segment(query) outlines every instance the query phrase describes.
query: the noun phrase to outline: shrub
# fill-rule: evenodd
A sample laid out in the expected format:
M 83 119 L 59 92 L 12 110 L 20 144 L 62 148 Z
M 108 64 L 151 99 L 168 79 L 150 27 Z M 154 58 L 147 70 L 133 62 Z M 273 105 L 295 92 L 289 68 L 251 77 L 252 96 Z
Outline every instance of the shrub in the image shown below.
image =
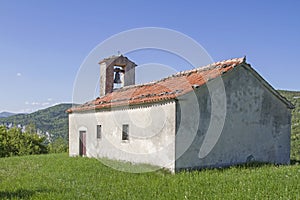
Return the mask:
M 68 146 L 67 142 L 62 138 L 60 137 L 56 139 L 48 145 L 48 149 L 49 153 L 63 153 L 68 151 Z

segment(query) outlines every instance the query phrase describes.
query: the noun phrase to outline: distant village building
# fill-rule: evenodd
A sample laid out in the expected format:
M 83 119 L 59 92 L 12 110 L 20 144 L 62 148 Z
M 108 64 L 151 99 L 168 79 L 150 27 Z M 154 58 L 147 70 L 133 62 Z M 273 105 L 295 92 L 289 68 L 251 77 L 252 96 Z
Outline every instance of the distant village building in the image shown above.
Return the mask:
M 92 101 L 68 110 L 69 116 L 69 152 L 71 156 L 103 157 L 137 163 L 146 163 L 167 168 L 173 172 L 185 169 L 193 169 L 228 166 L 253 161 L 281 164 L 290 164 L 290 154 L 291 112 L 294 106 L 274 89 L 246 62 L 245 58 L 240 58 L 217 62 L 207 66 L 178 73 L 158 81 L 139 85 L 135 85 L 135 64 L 126 57 L 121 55 L 108 58 L 100 61 L 100 97 Z M 116 88 L 118 83 L 122 87 Z

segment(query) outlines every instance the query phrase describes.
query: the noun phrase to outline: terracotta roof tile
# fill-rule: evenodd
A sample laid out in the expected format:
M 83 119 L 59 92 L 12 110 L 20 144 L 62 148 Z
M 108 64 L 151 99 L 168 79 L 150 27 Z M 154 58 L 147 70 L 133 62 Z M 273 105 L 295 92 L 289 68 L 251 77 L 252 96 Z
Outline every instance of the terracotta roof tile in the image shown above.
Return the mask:
M 225 73 L 231 70 L 235 67 L 244 62 L 245 62 L 245 58 L 235 58 L 237 59 L 232 59 L 214 63 L 207 66 L 194 69 L 186 71 L 179 72 L 173 75 L 158 81 L 137 85 L 127 86 L 116 90 L 102 97 L 73 108 L 67 110 L 68 113 L 107 108 L 123 106 L 133 105 L 163 101 L 174 99 L 193 90 L 193 86 L 199 86 L 203 85 L 208 81 L 212 79 L 216 78 Z

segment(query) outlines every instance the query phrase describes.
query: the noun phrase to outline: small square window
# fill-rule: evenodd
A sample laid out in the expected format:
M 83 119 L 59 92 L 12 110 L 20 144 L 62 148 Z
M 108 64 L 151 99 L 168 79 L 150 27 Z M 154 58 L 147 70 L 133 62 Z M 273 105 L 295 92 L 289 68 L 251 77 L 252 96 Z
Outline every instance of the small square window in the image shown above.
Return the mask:
M 129 140 L 129 125 L 128 124 L 124 124 L 122 127 L 122 140 Z
M 102 135 L 101 131 L 102 132 L 101 128 L 102 130 L 102 126 L 101 125 L 97 125 L 97 139 L 101 139 L 101 133 Z

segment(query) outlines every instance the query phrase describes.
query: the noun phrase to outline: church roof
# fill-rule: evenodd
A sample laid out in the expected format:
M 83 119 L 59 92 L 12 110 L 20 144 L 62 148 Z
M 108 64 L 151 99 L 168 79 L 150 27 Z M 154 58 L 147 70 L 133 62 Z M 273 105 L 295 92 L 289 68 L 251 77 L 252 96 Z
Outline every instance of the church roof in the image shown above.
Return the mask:
M 109 93 L 102 97 L 98 97 L 97 99 L 67 110 L 68 113 L 102 109 L 107 108 L 118 107 L 122 107 L 132 105 L 138 105 L 142 104 L 159 102 L 164 101 L 175 99 L 180 96 L 188 93 L 192 91 L 195 87 L 199 87 L 203 85 L 208 81 L 216 78 L 230 71 L 241 64 L 246 63 L 245 57 L 243 58 L 238 58 L 216 62 L 212 64 L 202 67 L 196 68 L 191 70 L 179 72 L 175 74 L 157 81 L 138 85 L 127 86 L 116 90 L 111 93 Z M 273 90 L 274 90 L 276 96 L 277 96 L 287 104 L 289 104 L 289 102 L 272 88 L 269 84 L 265 84 Z M 263 80 L 258 74 L 256 75 Z M 292 108 L 292 105 L 288 106 Z

